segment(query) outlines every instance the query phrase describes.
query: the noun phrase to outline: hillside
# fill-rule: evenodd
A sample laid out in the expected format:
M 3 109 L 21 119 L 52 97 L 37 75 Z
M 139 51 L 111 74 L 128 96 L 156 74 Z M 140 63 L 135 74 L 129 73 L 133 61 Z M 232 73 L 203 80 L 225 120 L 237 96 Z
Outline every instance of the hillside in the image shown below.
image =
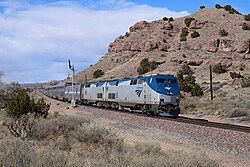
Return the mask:
M 191 15 L 182 18 L 178 18 L 170 22 L 162 19 L 151 22 L 141 21 L 135 24 L 129 28 L 129 32 L 116 38 L 108 47 L 108 53 L 101 58 L 96 64 L 85 70 L 77 74 L 76 80 L 80 82 L 84 82 L 86 76 L 88 81 L 104 80 L 113 79 L 118 79 L 126 77 L 135 77 L 139 76 L 137 69 L 142 59 L 147 58 L 151 61 L 156 61 L 159 67 L 143 75 L 149 75 L 159 73 L 175 74 L 183 64 L 188 64 L 194 70 L 197 83 L 201 85 L 205 94 L 204 98 L 209 97 L 209 66 L 220 63 L 227 68 L 227 72 L 223 74 L 213 74 L 213 78 L 216 97 L 221 97 L 231 99 L 231 96 L 236 96 L 245 100 L 250 99 L 250 92 L 249 88 L 240 89 L 240 81 L 231 79 L 229 72 L 239 72 L 245 77 L 250 77 L 250 30 L 242 30 L 242 25 L 246 24 L 250 25 L 250 21 L 245 21 L 244 16 L 236 13 L 232 14 L 223 9 L 209 8 L 204 8 Z M 187 41 L 180 41 L 180 36 L 184 27 L 188 29 Z M 103 71 L 104 75 L 98 78 L 93 78 L 93 73 L 99 69 Z M 185 18 L 194 18 L 188 27 L 185 23 Z M 193 39 L 191 35 L 195 30 L 201 35 Z M 228 33 L 224 37 L 219 33 L 224 29 Z M 250 110 L 248 104 L 244 109 Z
M 126 77 L 137 77 L 138 75 L 137 69 L 141 60 L 145 58 L 156 61 L 161 65 L 155 70 L 148 73 L 168 73 L 175 74 L 177 69 L 183 64 L 188 64 L 192 66 L 197 74 L 198 74 L 197 78 L 203 80 L 207 78 L 198 75 L 203 74 L 203 71 L 207 71 L 208 65 L 220 62 L 231 70 L 236 71 L 242 66 L 246 68 L 242 73 L 248 73 L 250 66 L 250 31 L 242 29 L 242 25 L 245 21 L 243 15 L 229 13 L 223 9 L 215 9 L 207 8 L 199 10 L 197 13 L 185 17 L 176 19 L 172 22 L 164 21 L 163 19 L 151 22 L 141 21 L 130 27 L 130 32 L 116 38 L 114 42 L 109 45 L 107 54 L 100 59 L 99 62 L 77 75 L 77 81 L 85 81 L 85 74 L 89 80 L 93 80 L 93 72 L 98 69 L 101 69 L 105 74 L 97 80 L 116 79 Z M 187 37 L 187 41 L 180 42 L 180 36 L 183 27 L 187 27 L 184 22 L 185 18 L 194 18 L 188 29 L 189 33 Z M 218 32 L 224 28 L 228 33 L 228 35 L 222 37 Z M 195 30 L 201 35 L 196 38 L 191 38 L 190 35 Z

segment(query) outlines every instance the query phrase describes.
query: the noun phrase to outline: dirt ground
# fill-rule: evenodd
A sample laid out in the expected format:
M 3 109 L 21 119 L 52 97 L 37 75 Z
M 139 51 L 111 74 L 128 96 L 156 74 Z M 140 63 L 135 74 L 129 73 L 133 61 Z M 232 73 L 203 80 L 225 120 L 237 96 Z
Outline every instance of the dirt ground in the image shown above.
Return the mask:
M 181 141 L 169 138 L 167 140 L 162 138 L 162 131 L 158 131 L 157 129 L 139 129 L 133 126 L 123 127 L 125 125 L 119 126 L 119 122 L 105 118 L 99 118 L 93 121 L 105 124 L 114 128 L 119 136 L 121 136 L 127 142 L 131 144 L 138 142 L 152 143 L 156 143 L 160 145 L 164 151 L 171 152 L 177 152 L 177 153 L 181 152 L 195 155 L 199 155 L 206 154 L 209 158 L 214 160 L 224 167 L 237 167 L 235 166 L 244 167 L 250 167 L 250 161 L 249 157 L 241 157 L 234 155 L 230 154 L 222 153 L 218 151 L 212 150 L 199 144 L 194 144 L 189 142 Z M 80 106 L 75 108 L 71 107 L 69 103 L 67 103 L 48 98 L 42 95 L 38 92 L 34 92 L 32 95 L 36 97 L 40 97 L 43 96 L 47 102 L 51 103 L 50 113 L 58 112 L 58 114 L 67 115 L 78 117 L 88 118 L 93 120 L 93 116 L 94 112 L 89 112 L 89 107 L 84 106 Z M 225 120 L 221 118 L 211 117 L 205 117 L 213 121 L 230 122 L 230 120 Z M 145 138 L 144 133 L 148 133 Z

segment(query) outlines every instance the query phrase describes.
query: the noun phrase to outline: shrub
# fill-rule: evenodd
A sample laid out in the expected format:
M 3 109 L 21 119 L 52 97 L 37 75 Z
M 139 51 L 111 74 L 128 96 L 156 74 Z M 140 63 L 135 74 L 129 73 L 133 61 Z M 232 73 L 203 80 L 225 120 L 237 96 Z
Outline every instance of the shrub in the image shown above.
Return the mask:
M 183 36 L 187 36 L 189 32 L 188 33 L 188 28 L 184 27 L 183 29 L 182 27 L 182 31 L 181 35 Z
M 232 79 L 239 78 L 244 78 L 240 73 L 232 72 L 230 72 L 230 76 Z
M 224 29 L 223 29 L 219 31 L 219 33 L 221 36 L 221 37 L 229 35 L 228 34 L 228 32 Z
M 127 31 L 125 34 L 126 37 L 129 37 L 130 35 Z
M 31 134 L 31 139 L 41 141 L 39 140 L 43 140 L 50 136 L 70 136 L 71 134 L 71 132 L 75 132 L 83 123 L 87 123 L 90 121 L 86 119 L 74 118 L 70 116 L 63 116 L 59 115 L 56 117 L 50 117 L 47 119 L 38 119 L 35 124 Z
M 192 73 L 190 73 L 185 77 L 184 82 L 192 85 L 193 83 L 194 85 L 196 81 L 195 78 Z
M 200 36 L 200 35 L 197 31 L 193 31 L 195 32 L 191 33 L 191 38 L 195 38 Z
M 177 76 L 179 85 L 180 86 L 180 90 L 186 92 L 191 92 L 191 95 L 194 96 L 199 96 L 203 95 L 203 92 L 199 85 L 195 83 L 196 81 L 194 75 L 193 77 L 194 72 L 192 70 L 189 66 L 185 64 L 185 65 L 182 66 L 182 69 L 177 72 Z
M 204 6 L 200 6 L 200 9 L 204 9 L 206 7 Z
M 239 71 L 244 71 L 245 65 L 243 64 L 241 64 L 239 69 L 241 70 Z
M 245 30 L 250 30 L 250 25 L 246 24 L 248 23 L 243 23 L 242 25 L 242 29 Z
M 35 120 L 29 116 L 28 115 L 24 115 L 19 118 L 14 120 L 15 119 L 11 119 L 5 122 L 4 122 L 3 126 L 4 125 L 14 137 L 23 139 L 24 140 L 29 137 L 33 129 L 34 123 L 35 125 Z
M 231 5 L 228 5 L 224 6 L 224 8 L 226 11 L 230 11 L 232 8 L 232 6 Z
M 241 86 L 242 88 L 249 87 L 250 87 L 250 78 L 243 78 L 245 79 L 241 79 Z
M 238 117 L 247 116 L 248 116 L 248 112 L 240 109 L 241 108 L 232 108 L 234 109 L 230 109 L 230 111 L 226 112 L 225 115 L 226 116 L 230 118 Z
M 250 14 L 246 15 L 244 17 L 245 21 L 250 21 Z
M 219 4 L 217 4 L 216 3 L 215 8 L 220 9 L 223 7 Z
M 188 33 L 188 28 L 184 27 L 183 29 L 182 27 L 182 33 L 180 35 L 180 41 L 187 41 L 187 37 L 185 36 L 187 36 L 189 32 Z
M 213 72 L 219 74 L 225 73 L 227 70 L 225 66 L 221 66 L 223 65 L 220 63 L 219 63 L 213 66 Z
M 235 14 L 233 13 L 240 14 L 240 15 L 242 14 L 235 9 L 231 7 L 233 6 L 229 5 L 225 5 L 227 6 L 223 6 L 225 7 L 223 8 L 231 14 Z
M 230 15 L 231 14 L 234 14 L 236 12 L 233 10 L 229 10 Z
M 191 91 L 191 96 L 202 96 L 203 94 L 203 92 L 201 88 L 198 84 L 194 84 L 194 86 Z
M 167 17 L 163 17 L 163 21 L 168 21 L 168 18 Z
M 174 21 L 173 17 L 170 17 L 169 19 L 169 23 L 170 22 Z
M 100 69 L 96 70 L 93 74 L 94 78 L 98 78 L 102 76 L 103 74 L 104 76 L 104 72 L 101 70 Z
M 189 27 L 192 21 L 196 19 L 193 18 L 186 18 L 184 21 L 187 27 Z
M 187 41 L 187 37 L 185 36 L 180 35 L 180 41 L 182 42 L 183 41 Z
M 144 74 L 157 68 L 158 66 L 156 62 L 154 61 L 150 62 L 147 58 L 143 59 L 142 59 L 140 63 L 140 65 L 137 70 L 137 71 L 139 74 L 140 75 Z
M 44 99 L 40 99 L 36 100 L 33 99 L 31 100 L 27 93 L 25 91 L 21 90 L 22 91 L 17 92 L 16 96 L 14 93 L 11 97 L 7 105 L 7 116 L 15 118 L 18 118 L 23 115 L 27 115 L 28 113 L 32 113 L 37 117 L 42 117 L 46 118 L 48 114 L 48 112 L 50 105 L 45 102 Z
M 7 93 L 9 96 L 15 94 L 19 93 L 18 92 L 22 90 L 22 89 L 21 85 L 17 82 L 11 82 L 7 87 Z
M 185 64 L 183 65 L 181 70 L 183 74 L 187 75 L 191 73 L 192 75 L 194 73 L 192 69 L 191 69 L 189 65 Z

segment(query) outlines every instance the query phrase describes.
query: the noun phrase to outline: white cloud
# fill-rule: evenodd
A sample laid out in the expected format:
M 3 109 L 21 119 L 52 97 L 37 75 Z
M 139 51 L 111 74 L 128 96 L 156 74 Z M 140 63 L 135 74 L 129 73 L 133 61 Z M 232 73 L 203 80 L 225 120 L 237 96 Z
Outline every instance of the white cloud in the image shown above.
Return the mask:
M 91 7 L 65 1 L 47 4 L 34 5 L 26 3 L 20 3 L 16 4 L 12 2 L 8 1 L 0 3 L 0 8 L 4 7 L 2 14 L 0 12 L 0 57 L 1 63 L 0 70 L 5 71 L 5 81 L 32 82 L 63 79 L 67 76 L 67 60 L 70 58 L 79 72 L 89 67 L 90 64 L 95 64 L 101 56 L 103 56 L 107 51 L 108 46 L 117 36 L 125 33 L 131 25 L 138 21 L 145 20 L 150 21 L 161 18 L 164 16 L 180 17 L 189 14 L 186 12 L 178 12 L 170 11 L 165 8 L 156 8 L 145 5 L 139 5 L 123 0 L 110 0 L 108 1 L 98 1 L 99 5 L 107 5 L 112 6 L 112 9 L 107 10 L 96 10 Z

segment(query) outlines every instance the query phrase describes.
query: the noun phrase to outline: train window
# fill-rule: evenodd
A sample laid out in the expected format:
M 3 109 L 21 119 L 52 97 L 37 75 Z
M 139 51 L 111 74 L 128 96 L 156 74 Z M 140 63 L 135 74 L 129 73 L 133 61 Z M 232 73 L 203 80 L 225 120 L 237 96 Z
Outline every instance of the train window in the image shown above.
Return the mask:
M 87 83 L 85 84 L 85 88 L 89 88 L 91 84 Z
M 102 98 L 102 93 L 97 93 L 97 98 Z
M 156 78 L 156 82 L 159 83 L 166 83 L 166 79 L 162 78 Z
M 89 86 L 92 88 L 92 87 L 96 87 L 97 83 L 93 83 Z
M 176 84 L 177 82 L 177 80 L 175 79 L 168 79 L 168 83 L 171 83 Z
M 130 85 L 136 85 L 137 84 L 137 80 L 131 80 Z
M 109 93 L 108 96 L 109 99 L 115 99 L 115 93 Z
M 143 84 L 144 80 L 140 79 L 139 81 L 138 79 L 138 84 Z

